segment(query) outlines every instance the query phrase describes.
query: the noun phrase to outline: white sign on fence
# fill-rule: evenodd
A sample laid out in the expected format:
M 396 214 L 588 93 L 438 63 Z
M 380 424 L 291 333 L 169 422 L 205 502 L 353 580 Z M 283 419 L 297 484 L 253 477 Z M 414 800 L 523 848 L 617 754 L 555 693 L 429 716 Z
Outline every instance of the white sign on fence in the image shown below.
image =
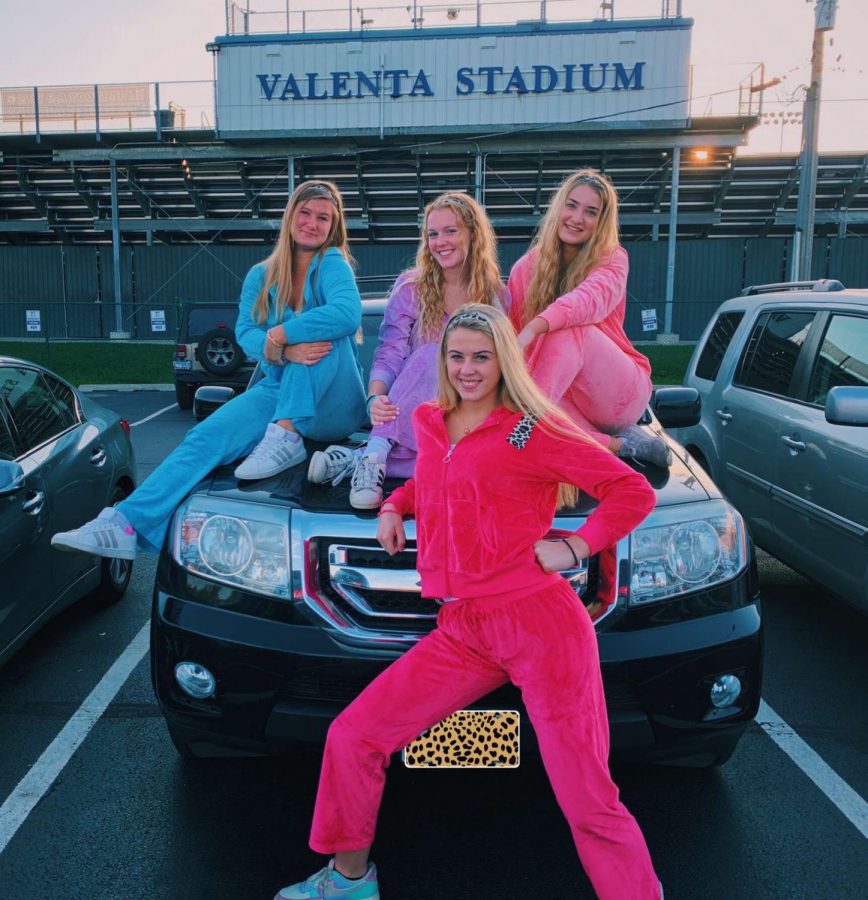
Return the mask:
M 658 326 L 656 309 L 644 309 L 641 311 L 642 327 L 643 332 L 652 331 L 657 330 Z
M 26 310 L 26 328 L 27 332 L 41 332 L 41 310 Z
M 166 332 L 166 319 L 164 310 L 150 310 L 151 328 L 152 332 Z

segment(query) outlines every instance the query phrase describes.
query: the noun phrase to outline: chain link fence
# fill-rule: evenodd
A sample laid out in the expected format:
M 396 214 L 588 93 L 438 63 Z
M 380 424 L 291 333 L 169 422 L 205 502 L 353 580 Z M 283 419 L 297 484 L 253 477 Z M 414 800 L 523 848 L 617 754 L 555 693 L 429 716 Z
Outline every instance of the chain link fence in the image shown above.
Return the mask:
M 124 303 L 121 308 L 122 327 L 118 335 L 115 305 L 103 302 L 5 301 L 0 304 L 0 339 L 82 340 L 87 341 L 121 339 L 142 342 L 176 343 L 180 324 L 181 302 L 140 304 Z M 695 342 L 721 301 L 675 301 L 672 312 L 672 337 L 667 337 L 666 342 Z M 665 304 L 642 301 L 628 301 L 624 328 L 633 342 L 655 342 L 664 329 Z M 392 281 L 391 276 L 378 279 L 366 279 L 360 287 L 365 297 L 385 296 Z

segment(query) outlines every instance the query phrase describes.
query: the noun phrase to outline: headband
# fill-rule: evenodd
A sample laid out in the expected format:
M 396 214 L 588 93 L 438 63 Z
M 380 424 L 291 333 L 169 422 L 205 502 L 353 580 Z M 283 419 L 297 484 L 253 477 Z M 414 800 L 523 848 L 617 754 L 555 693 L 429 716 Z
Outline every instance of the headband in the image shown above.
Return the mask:
M 486 317 L 479 313 L 472 311 L 460 313 L 452 317 L 447 326 L 450 328 L 458 325 L 465 321 L 477 321 L 485 324 L 490 327 L 490 322 Z

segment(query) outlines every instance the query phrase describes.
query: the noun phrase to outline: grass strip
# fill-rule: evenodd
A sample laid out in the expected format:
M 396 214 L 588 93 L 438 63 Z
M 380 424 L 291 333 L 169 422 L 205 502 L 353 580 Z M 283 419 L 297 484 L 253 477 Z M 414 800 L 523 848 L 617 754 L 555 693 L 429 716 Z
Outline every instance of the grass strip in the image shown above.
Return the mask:
M 0 355 L 17 357 L 43 365 L 76 386 L 83 384 L 161 384 L 172 384 L 172 368 L 173 344 L 147 344 L 131 342 L 39 342 L 7 341 L 0 343 Z M 689 360 L 693 351 L 693 345 L 648 345 L 640 345 L 639 350 L 650 359 L 652 366 L 652 378 L 655 384 L 681 384 Z
M 0 355 L 16 357 L 43 365 L 74 385 L 130 383 L 134 384 L 171 383 L 174 345 L 108 342 L 13 342 L 0 342 Z

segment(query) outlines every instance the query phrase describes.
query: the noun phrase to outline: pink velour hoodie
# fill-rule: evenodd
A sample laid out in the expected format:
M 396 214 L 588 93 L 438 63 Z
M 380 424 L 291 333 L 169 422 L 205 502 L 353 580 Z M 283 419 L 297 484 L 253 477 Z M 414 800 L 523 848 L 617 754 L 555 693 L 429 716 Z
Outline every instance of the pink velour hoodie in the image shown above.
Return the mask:
M 635 349 L 624 331 L 624 323 L 626 308 L 626 288 L 629 264 L 627 254 L 623 247 L 617 246 L 602 264 L 591 271 L 585 279 L 572 290 L 553 301 L 540 315 L 548 324 L 550 331 L 583 326 L 596 326 L 649 375 L 652 368 L 647 358 Z M 519 259 L 512 268 L 508 283 L 511 300 L 509 316 L 517 332 L 525 325 L 524 305 L 539 251 L 536 246 Z
M 577 532 L 595 554 L 609 548 L 639 525 L 655 505 L 655 494 L 645 478 L 592 440 L 559 434 L 501 406 L 451 449 L 443 411 L 435 404 L 423 404 L 413 413 L 419 451 L 414 477 L 392 493 L 382 505 L 417 519 L 417 564 L 424 596 L 469 598 L 543 589 L 560 577 L 542 570 L 532 549 L 551 529 L 560 483 L 572 483 L 600 502 Z

